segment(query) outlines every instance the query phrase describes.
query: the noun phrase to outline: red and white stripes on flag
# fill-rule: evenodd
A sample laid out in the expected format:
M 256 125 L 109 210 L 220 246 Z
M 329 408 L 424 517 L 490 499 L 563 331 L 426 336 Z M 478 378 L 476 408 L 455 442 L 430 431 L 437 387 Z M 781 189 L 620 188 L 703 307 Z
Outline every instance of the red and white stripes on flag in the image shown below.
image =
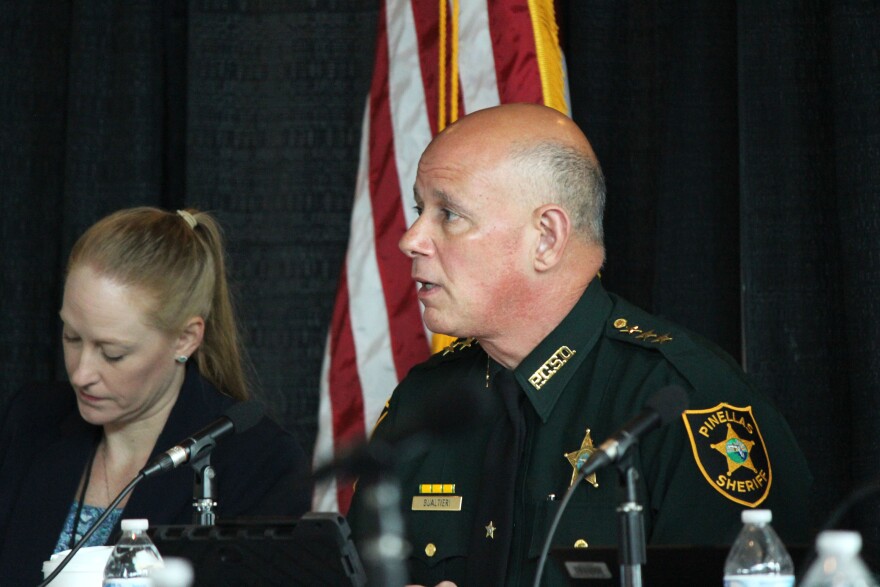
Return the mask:
M 435 134 L 466 113 L 507 102 L 543 103 L 568 114 L 562 54 L 559 47 L 553 0 L 385 0 L 380 8 L 374 74 L 364 114 L 360 157 L 348 248 L 340 278 L 320 378 L 319 427 L 314 456 L 315 465 L 326 463 L 346 445 L 363 441 L 395 387 L 412 366 L 430 357 L 432 334 L 425 329 L 408 260 L 398 249 L 398 241 L 415 219 L 412 190 L 419 156 Z M 352 480 L 343 478 L 315 488 L 313 510 L 347 512 L 352 493 Z

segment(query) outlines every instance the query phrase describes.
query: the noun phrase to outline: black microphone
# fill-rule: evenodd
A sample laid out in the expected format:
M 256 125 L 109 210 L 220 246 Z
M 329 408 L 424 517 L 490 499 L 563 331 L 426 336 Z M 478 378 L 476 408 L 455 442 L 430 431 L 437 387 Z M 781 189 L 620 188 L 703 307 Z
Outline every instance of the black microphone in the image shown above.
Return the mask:
M 674 384 L 662 388 L 647 400 L 645 407 L 642 411 L 597 448 L 582 466 L 579 471 L 582 478 L 590 475 L 601 468 L 619 460 L 636 441 L 643 435 L 679 417 L 688 405 L 688 396 L 684 389 L 680 386 Z
M 141 474 L 147 478 L 178 467 L 183 464 L 197 459 L 203 454 L 213 449 L 217 441 L 228 435 L 242 433 L 257 424 L 263 416 L 263 409 L 260 403 L 249 401 L 234 404 L 218 419 L 170 449 L 156 456 L 141 470 Z

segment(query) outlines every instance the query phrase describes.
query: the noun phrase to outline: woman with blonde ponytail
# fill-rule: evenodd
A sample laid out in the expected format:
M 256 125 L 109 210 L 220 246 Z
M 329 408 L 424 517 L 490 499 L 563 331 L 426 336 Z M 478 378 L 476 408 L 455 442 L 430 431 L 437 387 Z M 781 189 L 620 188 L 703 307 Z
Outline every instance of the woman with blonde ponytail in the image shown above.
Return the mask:
M 71 548 L 122 490 L 151 459 L 222 416 L 231 405 L 249 399 L 245 363 L 227 280 L 224 246 L 220 226 L 210 214 L 191 209 L 172 212 L 144 207 L 120 210 L 94 224 L 76 242 L 69 257 L 60 316 L 65 364 L 70 386 L 28 388 L 13 401 L 0 435 L 0 574 L 4 585 L 38 584 L 42 562 L 53 553 Z M 210 456 L 216 475 L 217 514 L 220 519 L 246 515 L 299 516 L 309 508 L 308 466 L 303 452 L 293 437 L 265 417 L 251 429 L 221 440 Z M 187 466 L 141 482 L 94 533 L 89 545 L 114 543 L 120 518 L 147 518 L 151 525 L 192 523 L 194 471 Z

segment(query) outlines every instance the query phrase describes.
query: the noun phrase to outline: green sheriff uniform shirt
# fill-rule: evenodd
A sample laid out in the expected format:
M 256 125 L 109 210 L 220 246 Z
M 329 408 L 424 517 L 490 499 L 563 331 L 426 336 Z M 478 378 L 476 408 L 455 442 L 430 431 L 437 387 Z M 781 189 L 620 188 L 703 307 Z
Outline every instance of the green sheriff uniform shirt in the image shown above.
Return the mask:
M 605 290 L 596 278 L 564 321 L 515 369 L 515 377 L 525 396 L 526 439 L 519 461 L 513 520 L 492 520 L 493 525 L 513 524 L 513 536 L 505 585 L 531 585 L 547 529 L 573 477 L 573 465 L 642 410 L 644 402 L 665 385 L 678 384 L 688 392 L 689 408 L 681 418 L 644 436 L 634 450 L 648 544 L 730 544 L 741 527 L 740 512 L 749 507 L 770 508 L 774 527 L 785 543 L 807 543 L 809 534 L 807 498 L 812 481 L 805 459 L 784 419 L 770 402 L 751 386 L 736 363 L 720 349 L 680 327 L 649 314 Z M 490 521 L 473 519 L 477 493 L 494 491 L 491 483 L 481 478 L 489 431 L 503 408 L 495 401 L 496 413 L 489 416 L 485 425 L 431 441 L 427 449 L 398 463 L 403 507 L 411 549 L 409 565 L 412 582 L 432 586 L 442 580 L 453 580 L 461 587 L 470 587 L 465 572 L 470 537 L 474 526 L 486 527 Z M 397 427 L 435 394 L 450 397 L 465 386 L 482 385 L 488 369 L 499 369 L 474 340 L 462 339 L 410 371 L 393 394 L 375 430 L 374 438 L 395 438 Z M 597 487 L 583 480 L 568 505 L 553 539 L 554 547 L 618 545 L 619 471 L 611 465 L 596 473 Z M 356 540 L 368 532 L 360 492 L 356 490 L 349 515 Z M 547 560 L 543 585 L 567 584 L 551 560 Z

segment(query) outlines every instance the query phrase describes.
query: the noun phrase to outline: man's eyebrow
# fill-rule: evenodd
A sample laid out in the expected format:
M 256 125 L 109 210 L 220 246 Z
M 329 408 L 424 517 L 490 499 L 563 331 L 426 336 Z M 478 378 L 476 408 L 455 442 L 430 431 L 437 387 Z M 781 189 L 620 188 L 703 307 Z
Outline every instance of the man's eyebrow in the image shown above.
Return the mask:
M 453 207 L 457 209 L 462 207 L 460 203 L 447 192 L 441 189 L 435 189 L 430 191 L 433 197 L 439 200 L 440 204 L 445 207 Z M 413 191 L 413 197 L 416 205 L 423 205 L 424 203 L 418 188 L 414 186 Z
M 442 190 L 438 189 L 434 189 L 429 192 L 435 197 L 440 200 L 445 204 L 455 203 L 448 193 Z M 417 203 L 421 203 L 422 201 L 421 195 L 418 187 L 414 186 L 413 189 L 413 198 Z
M 448 205 L 456 203 L 450 195 L 446 192 L 442 190 L 434 190 L 433 194 L 445 204 Z

